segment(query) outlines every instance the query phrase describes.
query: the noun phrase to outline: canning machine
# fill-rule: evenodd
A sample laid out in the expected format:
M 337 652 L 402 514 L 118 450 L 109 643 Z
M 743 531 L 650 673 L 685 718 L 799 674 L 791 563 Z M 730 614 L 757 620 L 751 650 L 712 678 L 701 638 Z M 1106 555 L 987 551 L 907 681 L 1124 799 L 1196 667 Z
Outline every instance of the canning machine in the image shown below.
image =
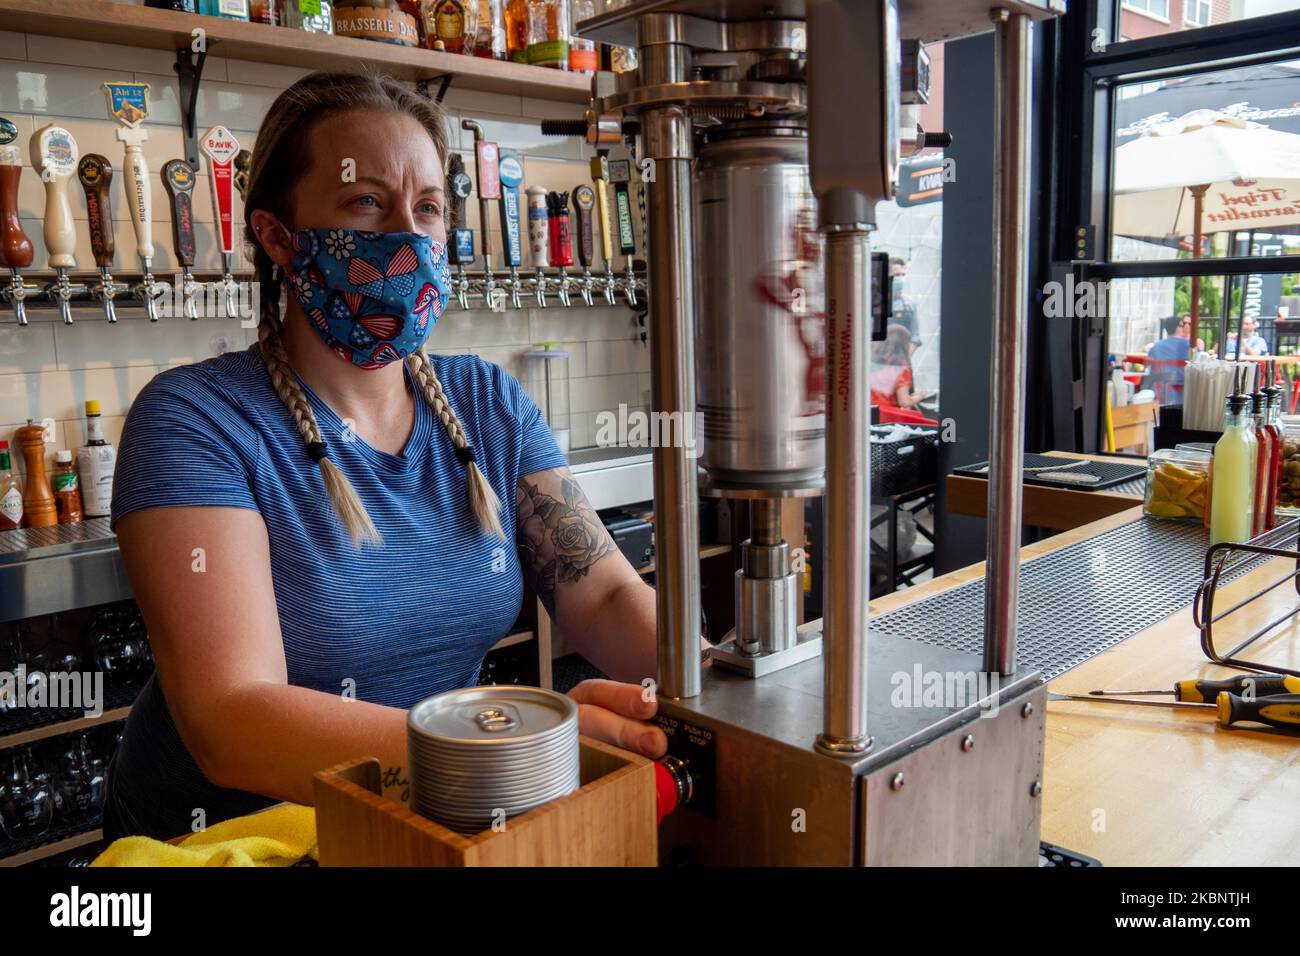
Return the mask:
M 607 0 L 576 29 L 583 36 L 637 50 L 635 70 L 596 74 L 583 132 L 598 149 L 627 140 L 641 171 L 648 223 L 653 409 L 670 428 L 701 422 L 699 448 L 680 431 L 654 448 L 660 719 L 695 785 L 689 801 L 660 831 L 663 858 L 707 864 L 1036 864 L 1038 853 L 1046 690 L 1038 673 L 1017 667 L 1016 642 L 1027 264 L 1025 259 L 1031 23 L 1063 13 L 1061 0 L 698 0 Z M 983 658 L 869 629 L 868 341 L 887 300 L 868 242 L 878 203 L 894 196 L 900 149 L 942 143 L 942 135 L 901 132 L 903 104 L 922 102 L 929 82 L 923 43 L 989 31 L 996 33 L 995 251 L 988 580 Z M 697 521 L 701 494 L 747 501 L 752 529 L 736 579 L 736 627 L 702 669 Z M 796 626 L 797 578 L 777 514 L 783 497 L 825 495 L 824 619 Z

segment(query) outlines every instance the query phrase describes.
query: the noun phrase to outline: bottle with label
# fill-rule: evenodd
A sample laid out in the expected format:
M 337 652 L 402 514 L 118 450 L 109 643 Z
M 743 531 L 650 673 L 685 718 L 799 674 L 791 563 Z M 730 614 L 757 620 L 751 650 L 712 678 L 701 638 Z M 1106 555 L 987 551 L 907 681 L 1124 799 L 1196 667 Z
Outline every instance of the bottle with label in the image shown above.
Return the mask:
M 472 53 L 477 29 L 477 5 L 474 0 L 422 0 L 421 9 L 424 38 L 423 45 L 429 49 L 435 49 L 435 43 L 441 43 L 444 51 L 450 53 Z
M 164 9 L 182 12 L 193 13 L 197 13 L 197 0 L 145 0 L 144 6 L 154 8 Z
M 22 489 L 19 481 L 12 471 L 9 441 L 0 439 L 0 531 L 13 530 L 21 527 L 24 511 Z
M 420 46 L 422 32 L 419 25 L 419 0 L 335 0 L 333 12 L 334 34 L 341 36 L 359 38 L 405 46 Z
M 249 21 L 250 17 L 249 0 L 199 0 L 199 13 L 206 15 L 235 20 Z
M 280 0 L 249 0 L 249 19 L 253 22 L 274 26 L 282 24 L 283 14 L 280 7 Z
M 289 28 L 299 29 L 309 32 L 329 34 L 334 33 L 333 18 L 333 3 L 329 0 L 283 0 L 283 25 Z
M 46 476 L 45 453 L 45 430 L 41 425 L 29 420 L 26 426 L 16 430 L 15 437 L 24 456 L 27 479 L 23 497 L 24 519 L 25 526 L 31 528 L 47 527 L 57 524 L 57 506 Z
M 503 8 L 503 0 L 477 0 L 478 8 L 477 34 L 474 45 L 473 56 L 503 60 L 507 57 L 506 31 Z
M 77 473 L 71 450 L 64 449 L 56 452 L 56 469 L 52 476 L 51 484 L 55 495 L 59 524 L 76 524 L 83 520 L 83 507 Z
M 116 456 L 115 448 L 104 440 L 99 402 L 95 400 L 85 402 L 86 426 L 86 443 L 78 450 L 77 464 L 81 479 L 84 514 L 89 518 L 109 516 L 111 511 L 112 487 Z
M 1250 395 L 1237 393 L 1227 397 L 1223 436 L 1215 443 L 1211 493 L 1210 544 L 1224 542 L 1245 542 L 1251 539 L 1254 516 L 1254 476 L 1257 449 Z
M 571 34 L 569 44 L 569 71 L 574 72 L 592 74 L 599 69 L 599 59 L 594 41 Z M 572 0 L 572 22 L 573 26 L 595 15 L 595 0 Z
M 529 23 L 528 0 L 506 0 L 504 14 L 507 54 L 508 59 L 514 62 L 527 63 L 527 49 L 529 41 Z
M 569 57 L 569 20 L 568 0 L 528 0 L 529 41 L 527 51 L 527 62 L 531 65 L 567 70 Z

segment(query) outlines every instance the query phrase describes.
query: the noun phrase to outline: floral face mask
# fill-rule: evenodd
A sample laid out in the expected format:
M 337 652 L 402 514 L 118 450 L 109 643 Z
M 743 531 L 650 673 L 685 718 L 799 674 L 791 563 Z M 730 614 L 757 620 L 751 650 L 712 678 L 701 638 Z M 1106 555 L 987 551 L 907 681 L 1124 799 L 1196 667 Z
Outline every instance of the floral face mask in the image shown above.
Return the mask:
M 363 369 L 378 369 L 412 354 L 427 340 L 451 292 L 451 278 L 445 244 L 422 234 L 376 232 L 338 228 L 297 229 L 291 236 L 295 259 L 287 274 L 297 299 L 315 331 L 338 356 Z

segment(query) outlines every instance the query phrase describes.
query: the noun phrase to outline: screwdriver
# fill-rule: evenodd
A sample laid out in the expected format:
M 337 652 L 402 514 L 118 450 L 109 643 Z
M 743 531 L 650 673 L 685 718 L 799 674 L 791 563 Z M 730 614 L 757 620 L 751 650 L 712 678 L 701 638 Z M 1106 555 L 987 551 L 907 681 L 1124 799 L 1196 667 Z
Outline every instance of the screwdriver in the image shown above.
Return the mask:
M 1173 690 L 1118 691 L 1093 690 L 1088 693 L 1092 696 L 1120 696 L 1171 695 L 1178 701 L 1207 703 L 1216 701 L 1220 693 L 1227 692 L 1248 698 L 1284 694 L 1300 694 L 1300 678 L 1293 676 L 1246 674 L 1222 680 L 1188 680 L 1178 681 Z
M 1159 707 L 1207 709 L 1216 709 L 1217 724 L 1226 727 L 1245 721 L 1257 722 L 1300 734 L 1300 694 L 1288 694 L 1259 697 L 1252 700 L 1227 692 L 1220 692 L 1216 703 L 1176 701 L 1157 701 L 1125 698 L 1067 694 L 1048 692 L 1049 701 L 1071 700 L 1089 702 L 1100 702 Z

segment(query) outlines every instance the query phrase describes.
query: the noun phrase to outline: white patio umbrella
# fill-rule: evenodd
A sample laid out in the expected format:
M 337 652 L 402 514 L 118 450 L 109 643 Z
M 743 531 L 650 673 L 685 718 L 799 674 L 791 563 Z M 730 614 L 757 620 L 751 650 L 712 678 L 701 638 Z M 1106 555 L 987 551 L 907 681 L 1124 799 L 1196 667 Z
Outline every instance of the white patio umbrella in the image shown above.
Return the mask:
M 1197 110 L 1154 128 L 1116 150 L 1113 189 L 1115 195 L 1112 230 L 1115 234 L 1139 237 L 1193 236 L 1192 255 L 1199 258 L 1206 233 L 1252 229 L 1263 230 L 1300 224 L 1300 136 L 1209 110 Z M 1191 344 L 1196 341 L 1199 322 L 1200 278 L 1192 277 Z

